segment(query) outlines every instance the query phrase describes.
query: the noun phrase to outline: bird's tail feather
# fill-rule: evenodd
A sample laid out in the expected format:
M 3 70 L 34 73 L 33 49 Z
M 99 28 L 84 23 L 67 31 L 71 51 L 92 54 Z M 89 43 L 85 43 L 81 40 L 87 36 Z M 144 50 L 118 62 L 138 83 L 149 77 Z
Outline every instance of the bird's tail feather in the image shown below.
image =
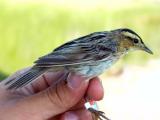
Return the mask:
M 46 68 L 33 68 L 35 67 L 32 68 L 26 72 L 10 82 L 9 82 L 5 85 L 9 86 L 6 88 L 11 89 L 17 89 L 22 87 L 28 84 L 34 80 L 45 72 L 46 72 Z

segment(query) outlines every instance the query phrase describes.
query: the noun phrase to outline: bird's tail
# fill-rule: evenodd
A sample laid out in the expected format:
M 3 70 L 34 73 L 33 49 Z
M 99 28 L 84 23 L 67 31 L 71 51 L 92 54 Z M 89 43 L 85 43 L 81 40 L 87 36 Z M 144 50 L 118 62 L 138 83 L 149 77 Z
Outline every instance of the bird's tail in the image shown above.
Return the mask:
M 39 68 L 33 67 L 26 72 L 14 79 L 5 83 L 6 86 L 7 84 L 7 88 L 10 89 L 17 89 L 22 87 L 30 83 L 45 72 L 46 72 L 46 68 Z

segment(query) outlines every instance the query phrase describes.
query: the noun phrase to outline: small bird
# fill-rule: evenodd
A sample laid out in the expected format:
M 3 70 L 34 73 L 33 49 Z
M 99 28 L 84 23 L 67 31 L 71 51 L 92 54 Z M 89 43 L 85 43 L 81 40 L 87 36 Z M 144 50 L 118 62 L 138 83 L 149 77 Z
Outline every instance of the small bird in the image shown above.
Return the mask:
M 70 41 L 55 49 L 50 53 L 46 55 L 41 57 L 36 61 L 35 60 L 35 64 L 32 68 L 22 75 L 18 77 L 14 80 L 7 82 L 8 89 L 17 89 L 22 87 L 34 81 L 38 77 L 44 73 L 48 71 L 51 71 L 66 70 L 71 73 L 73 72 L 79 74 L 88 78 L 92 78 L 101 74 L 102 73 L 111 66 L 123 56 L 127 54 L 127 53 L 131 51 L 140 50 L 153 54 L 153 53 L 144 43 L 139 35 L 133 31 L 127 28 L 120 28 L 122 29 L 117 29 L 109 31 L 107 31 L 95 32 L 90 34 L 71 41 Z

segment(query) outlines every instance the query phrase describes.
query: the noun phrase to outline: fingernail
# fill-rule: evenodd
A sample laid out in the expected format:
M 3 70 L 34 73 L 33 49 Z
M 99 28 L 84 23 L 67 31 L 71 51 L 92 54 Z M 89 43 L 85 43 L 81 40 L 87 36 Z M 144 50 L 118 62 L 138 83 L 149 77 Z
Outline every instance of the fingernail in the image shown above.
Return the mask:
M 68 86 L 73 89 L 77 88 L 81 86 L 81 83 L 85 81 L 85 78 L 79 75 L 78 75 L 71 73 L 68 75 L 67 82 L 68 80 Z
M 74 113 L 72 112 L 67 112 L 66 114 L 65 112 L 64 119 L 65 120 L 79 120 L 78 116 Z

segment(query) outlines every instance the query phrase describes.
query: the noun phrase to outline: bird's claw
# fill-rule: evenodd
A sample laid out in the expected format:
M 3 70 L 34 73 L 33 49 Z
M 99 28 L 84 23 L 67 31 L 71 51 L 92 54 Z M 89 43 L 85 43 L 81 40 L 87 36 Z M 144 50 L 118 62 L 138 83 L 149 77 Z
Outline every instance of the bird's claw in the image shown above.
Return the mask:
M 95 115 L 95 119 L 98 120 L 98 119 L 101 120 L 105 119 L 106 120 L 111 120 L 104 115 L 105 113 L 102 111 L 95 110 L 94 108 L 88 108 L 88 109 L 91 113 Z

